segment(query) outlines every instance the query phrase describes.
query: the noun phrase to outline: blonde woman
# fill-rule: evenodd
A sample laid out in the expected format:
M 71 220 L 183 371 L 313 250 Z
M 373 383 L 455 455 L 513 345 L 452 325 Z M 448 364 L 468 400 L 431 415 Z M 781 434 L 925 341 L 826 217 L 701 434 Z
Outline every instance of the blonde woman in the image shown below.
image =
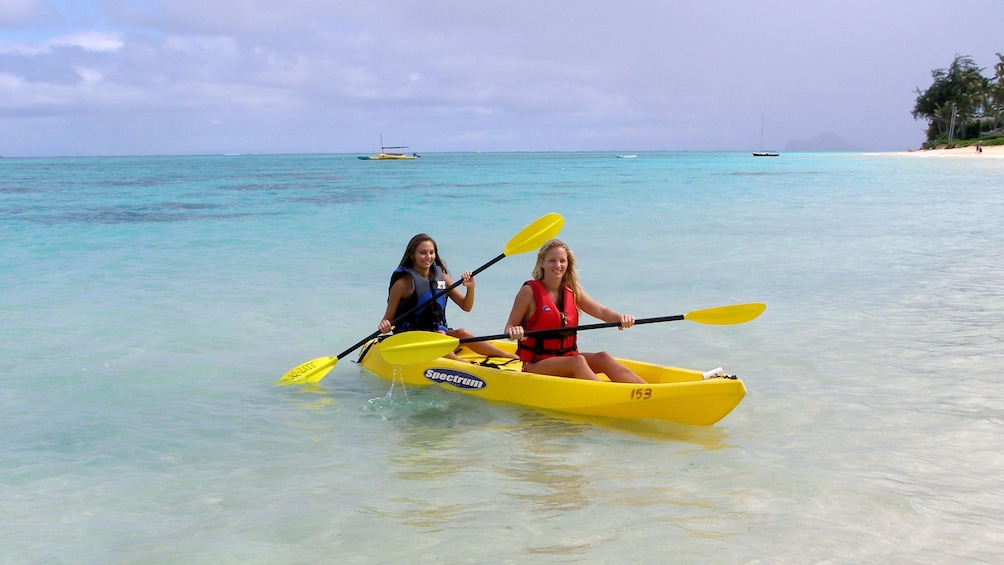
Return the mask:
M 622 330 L 634 325 L 634 317 L 616 312 L 591 298 L 582 288 L 575 270 L 576 264 L 574 256 L 566 244 L 560 240 L 552 239 L 545 243 L 538 253 L 531 280 L 525 282 L 517 293 L 505 330 L 510 339 L 519 341 L 518 356 L 523 362 L 524 371 L 543 374 L 592 380 L 601 380 L 596 373 L 603 373 L 613 382 L 640 383 L 646 382 L 606 352 L 586 353 L 578 351 L 575 333 L 532 336 L 524 336 L 527 331 L 577 326 L 579 310 L 606 322 L 620 322 Z

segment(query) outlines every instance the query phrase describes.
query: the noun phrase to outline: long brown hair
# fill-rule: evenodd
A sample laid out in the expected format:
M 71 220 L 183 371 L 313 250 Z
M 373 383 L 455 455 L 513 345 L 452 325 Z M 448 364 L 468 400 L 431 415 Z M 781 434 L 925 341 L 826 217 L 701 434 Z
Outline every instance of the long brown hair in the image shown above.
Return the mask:
M 543 262 L 547 254 L 553 249 L 559 247 L 563 248 L 567 252 L 568 263 L 562 281 L 562 285 L 571 289 L 578 305 L 581 295 L 581 286 L 576 271 L 576 261 L 574 255 L 569 247 L 562 241 L 558 239 L 551 239 L 544 243 L 537 254 L 536 263 L 532 273 L 532 277 L 537 280 L 542 280 L 544 275 L 543 270 Z
M 410 269 L 414 268 L 414 255 L 417 249 L 418 245 L 426 241 L 432 242 L 435 254 L 435 264 L 439 266 L 445 274 L 448 272 L 445 262 L 441 257 L 438 250 L 438 246 L 432 237 L 424 233 L 419 233 L 412 237 L 407 246 L 403 256 L 399 264 L 400 267 L 405 267 Z

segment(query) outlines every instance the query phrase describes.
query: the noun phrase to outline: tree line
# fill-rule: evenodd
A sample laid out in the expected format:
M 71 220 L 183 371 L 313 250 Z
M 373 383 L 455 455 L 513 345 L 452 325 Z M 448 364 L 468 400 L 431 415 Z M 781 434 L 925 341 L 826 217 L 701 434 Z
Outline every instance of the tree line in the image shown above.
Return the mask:
M 956 55 L 950 67 L 932 70 L 933 84 L 925 90 L 917 89 L 917 99 L 912 115 L 917 120 L 924 119 L 928 121 L 927 138 L 924 147 L 968 145 L 978 140 L 990 140 L 1004 142 L 1004 132 L 1001 128 L 1004 117 L 1004 55 L 997 53 L 999 60 L 994 67 L 994 76 L 985 78 L 983 70 L 977 66 L 971 57 Z

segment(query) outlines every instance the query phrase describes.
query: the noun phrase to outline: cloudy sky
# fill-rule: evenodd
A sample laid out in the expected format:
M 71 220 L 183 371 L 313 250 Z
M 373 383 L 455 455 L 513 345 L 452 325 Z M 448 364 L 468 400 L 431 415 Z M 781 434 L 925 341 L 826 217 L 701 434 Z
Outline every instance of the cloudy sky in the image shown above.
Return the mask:
M 350 0 L 0 0 L 0 156 L 246 153 L 365 153 L 377 151 L 381 132 L 387 145 L 406 145 L 415 152 L 547 150 L 747 150 L 759 148 L 762 117 L 765 149 L 784 149 L 788 143 L 831 133 L 860 149 L 897 150 L 920 146 L 925 124 L 911 117 L 917 89 L 931 85 L 931 69 L 947 67 L 956 54 L 970 55 L 989 77 L 1004 45 L 1004 0 L 844 0 L 832 2 L 792 1 L 522 0 L 418 1 Z

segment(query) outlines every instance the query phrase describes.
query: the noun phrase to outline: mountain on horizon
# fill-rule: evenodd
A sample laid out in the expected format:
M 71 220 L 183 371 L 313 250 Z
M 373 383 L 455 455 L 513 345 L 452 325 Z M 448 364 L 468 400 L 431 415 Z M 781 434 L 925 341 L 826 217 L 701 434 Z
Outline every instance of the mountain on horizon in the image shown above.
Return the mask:
M 807 140 L 789 140 L 785 147 L 785 151 L 796 152 L 859 152 L 864 150 L 854 145 L 832 132 L 825 132 Z

